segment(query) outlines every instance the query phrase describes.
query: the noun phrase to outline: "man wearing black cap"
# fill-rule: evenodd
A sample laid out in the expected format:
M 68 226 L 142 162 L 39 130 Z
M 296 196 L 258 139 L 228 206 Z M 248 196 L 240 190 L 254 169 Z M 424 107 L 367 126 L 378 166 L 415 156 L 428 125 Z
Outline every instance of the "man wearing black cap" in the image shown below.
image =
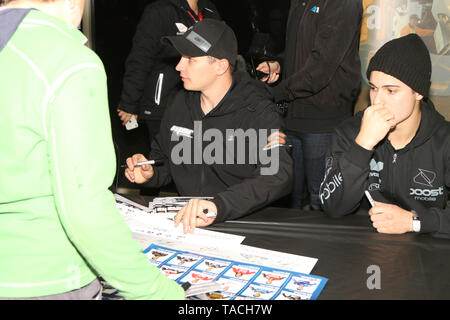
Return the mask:
M 286 144 L 286 136 L 279 131 L 282 127 L 282 121 L 264 85 L 252 79 L 244 72 L 232 72 L 237 56 L 237 42 L 233 31 L 223 22 L 206 18 L 192 27 L 183 36 L 165 37 L 162 41 L 168 41 L 180 52 L 181 58 L 176 68 L 186 89 L 177 93 L 169 104 L 162 121 L 159 134 L 153 141 L 150 159 L 163 159 L 164 165 L 154 167 L 147 165 L 136 167 L 136 163 L 147 160 L 143 155 L 137 154 L 127 159 L 126 177 L 132 182 L 143 183 L 150 187 L 159 187 L 173 180 L 181 196 L 210 196 L 211 200 L 192 199 L 178 214 L 175 219 L 175 224 L 183 223 L 185 232 L 191 232 L 197 227 L 240 217 L 264 206 L 290 192 L 291 187 L 292 163 Z
M 337 217 L 356 212 L 360 208 L 367 206 L 365 191 L 369 192 L 367 198 L 373 198 L 369 214 L 373 225 L 378 232 L 396 234 L 410 232 L 430 233 L 436 236 L 450 237 L 450 208 L 448 200 L 448 189 L 450 185 L 450 124 L 437 112 L 428 96 L 430 85 L 432 67 L 429 53 L 425 45 L 418 35 L 412 34 L 391 41 L 382 46 L 371 60 L 366 74 L 370 82 L 370 100 L 372 105 L 345 122 L 336 129 L 331 148 L 326 160 L 326 173 L 320 189 L 320 198 L 326 211 L 330 216 Z

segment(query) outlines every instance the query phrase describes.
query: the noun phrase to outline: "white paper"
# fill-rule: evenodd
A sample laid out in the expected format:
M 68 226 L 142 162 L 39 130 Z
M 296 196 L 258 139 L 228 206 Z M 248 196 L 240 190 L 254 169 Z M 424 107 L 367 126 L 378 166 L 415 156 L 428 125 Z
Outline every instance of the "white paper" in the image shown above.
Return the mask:
M 184 234 L 181 223 L 176 229 L 174 226 L 174 222 L 166 218 L 168 216 L 148 213 L 149 209 L 139 205 L 129 200 L 117 195 L 116 199 L 120 211 L 133 234 L 133 238 L 142 244 L 143 249 L 148 247 L 151 243 L 173 249 L 186 251 L 226 259 L 240 261 L 253 264 L 283 269 L 306 274 L 310 274 L 319 259 L 291 254 L 244 245 L 241 244 L 246 237 L 196 228 L 193 234 Z M 141 206 L 148 211 L 140 209 Z

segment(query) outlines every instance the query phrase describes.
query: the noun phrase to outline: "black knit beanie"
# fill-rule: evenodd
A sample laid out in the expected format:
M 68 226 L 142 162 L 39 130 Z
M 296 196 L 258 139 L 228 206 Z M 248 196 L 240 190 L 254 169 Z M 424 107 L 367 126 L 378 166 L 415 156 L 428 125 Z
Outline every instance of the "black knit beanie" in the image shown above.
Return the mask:
M 367 78 L 370 79 L 370 75 L 372 71 L 380 71 L 396 78 L 406 84 L 416 92 L 427 98 L 431 82 L 431 78 L 432 66 L 429 52 L 426 46 L 420 37 L 415 34 L 411 34 L 392 40 L 384 44 L 376 53 L 370 61 L 367 71 Z

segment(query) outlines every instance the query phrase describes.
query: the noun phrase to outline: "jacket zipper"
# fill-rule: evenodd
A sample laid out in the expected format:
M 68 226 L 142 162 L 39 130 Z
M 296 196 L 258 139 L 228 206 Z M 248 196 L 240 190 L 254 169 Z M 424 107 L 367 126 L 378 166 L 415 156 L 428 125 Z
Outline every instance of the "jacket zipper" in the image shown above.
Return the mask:
M 154 100 L 156 105 L 160 105 L 160 101 L 162 88 L 163 83 L 164 75 L 163 73 L 160 73 L 158 79 L 155 90 L 155 95 Z
M 396 151 L 393 156 L 392 165 L 393 163 L 392 170 L 392 176 L 391 193 L 392 197 L 395 201 L 395 181 L 397 162 L 398 155 Z

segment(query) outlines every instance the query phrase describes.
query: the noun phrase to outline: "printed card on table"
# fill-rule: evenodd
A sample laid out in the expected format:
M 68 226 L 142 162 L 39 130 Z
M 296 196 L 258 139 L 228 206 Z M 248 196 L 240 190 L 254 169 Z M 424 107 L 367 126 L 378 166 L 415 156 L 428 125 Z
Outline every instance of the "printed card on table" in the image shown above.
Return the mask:
M 313 300 L 317 298 L 328 280 L 322 277 L 257 265 L 196 254 L 167 248 L 152 244 L 144 251 L 150 260 L 156 261 L 159 269 L 169 278 L 179 283 L 203 284 L 214 281 L 220 284 L 220 290 L 192 297 L 193 299 L 228 300 L 252 300 L 256 299 L 269 300 Z

